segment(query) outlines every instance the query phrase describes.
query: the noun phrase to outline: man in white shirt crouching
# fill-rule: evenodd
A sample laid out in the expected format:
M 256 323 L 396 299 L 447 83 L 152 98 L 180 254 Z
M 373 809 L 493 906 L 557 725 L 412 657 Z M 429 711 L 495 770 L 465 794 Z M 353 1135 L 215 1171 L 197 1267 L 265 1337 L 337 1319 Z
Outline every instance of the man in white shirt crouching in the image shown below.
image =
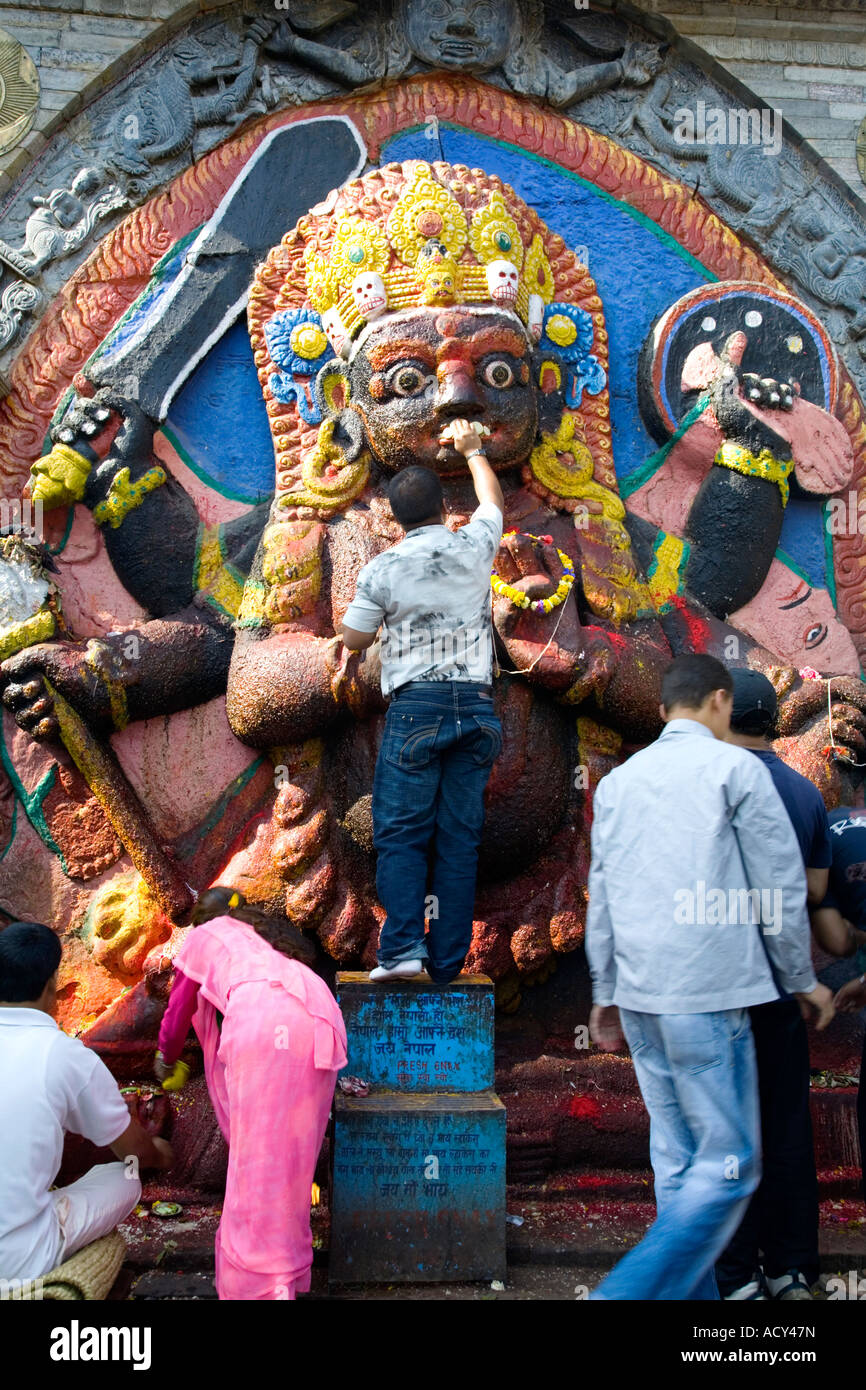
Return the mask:
M 150 1137 L 131 1115 L 115 1081 L 99 1057 L 78 1040 L 63 1033 L 50 1015 L 55 1003 L 56 975 L 62 952 L 56 933 L 43 924 L 15 922 L 0 931 L 0 1280 L 31 1280 L 45 1274 L 80 1249 L 109 1232 L 132 1211 L 141 1194 L 138 1167 L 169 1168 L 174 1158 L 168 1141 Z M 65 1131 L 81 1135 L 99 1147 L 109 1146 L 121 1161 L 99 1165 L 65 1188 L 50 1190 L 61 1163 Z

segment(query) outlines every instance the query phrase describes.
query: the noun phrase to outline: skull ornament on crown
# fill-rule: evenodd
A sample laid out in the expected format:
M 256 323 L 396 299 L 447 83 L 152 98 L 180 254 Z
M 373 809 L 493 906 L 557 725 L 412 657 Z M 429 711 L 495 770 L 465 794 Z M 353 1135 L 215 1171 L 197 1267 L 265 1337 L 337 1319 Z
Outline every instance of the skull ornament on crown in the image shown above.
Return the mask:
M 490 295 L 494 302 L 510 306 L 516 304 L 519 290 L 519 278 L 516 266 L 507 260 L 495 260 L 487 266 L 487 282 Z
M 382 277 L 374 271 L 360 273 L 353 282 L 352 291 L 358 313 L 368 323 L 383 313 L 387 308 L 387 297 Z M 345 336 L 340 336 L 341 345 L 345 342 Z

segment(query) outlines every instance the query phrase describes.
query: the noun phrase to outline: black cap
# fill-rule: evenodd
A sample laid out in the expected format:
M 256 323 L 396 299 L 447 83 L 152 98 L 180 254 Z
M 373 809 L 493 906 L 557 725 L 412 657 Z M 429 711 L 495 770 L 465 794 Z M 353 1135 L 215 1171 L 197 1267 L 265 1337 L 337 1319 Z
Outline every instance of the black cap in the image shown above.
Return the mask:
M 767 677 L 758 671 L 747 668 L 734 668 L 731 672 L 733 683 L 733 703 L 730 728 L 738 732 L 757 735 L 767 732 L 775 722 L 778 704 L 775 689 Z

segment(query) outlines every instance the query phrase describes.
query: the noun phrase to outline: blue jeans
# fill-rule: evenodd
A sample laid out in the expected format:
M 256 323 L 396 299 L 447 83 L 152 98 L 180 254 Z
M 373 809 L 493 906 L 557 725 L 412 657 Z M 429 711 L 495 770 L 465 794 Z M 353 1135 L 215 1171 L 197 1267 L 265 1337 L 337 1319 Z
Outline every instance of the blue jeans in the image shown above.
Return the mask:
M 378 959 L 385 968 L 408 959 L 426 959 L 428 973 L 436 983 L 448 983 L 460 973 L 471 941 L 478 849 L 483 824 L 485 787 L 502 742 L 501 726 L 486 688 L 470 682 L 414 682 L 391 699 L 374 777 L 372 809 L 377 865 L 377 892 L 387 915 L 381 934 Z M 425 911 L 431 842 L 434 847 L 430 912 Z M 425 914 L 430 918 L 430 932 L 425 939 Z
M 622 1023 L 651 1123 L 650 1148 L 658 1216 L 642 1241 L 616 1266 L 590 1297 L 613 1300 L 706 1300 L 720 1297 L 712 1268 L 738 1226 L 760 1179 L 760 1130 L 756 1062 L 748 1009 L 704 1013 L 657 1015 L 621 1010 Z

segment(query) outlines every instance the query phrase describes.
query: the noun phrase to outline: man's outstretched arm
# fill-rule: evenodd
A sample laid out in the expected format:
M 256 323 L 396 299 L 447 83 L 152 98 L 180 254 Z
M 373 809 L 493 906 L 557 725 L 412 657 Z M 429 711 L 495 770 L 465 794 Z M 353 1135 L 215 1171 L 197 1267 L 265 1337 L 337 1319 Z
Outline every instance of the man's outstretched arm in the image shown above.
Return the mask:
M 465 419 L 457 419 L 449 426 L 447 436 L 441 436 L 441 442 L 451 441 L 457 451 L 466 458 L 479 504 L 490 503 L 497 507 L 500 513 L 504 513 L 504 498 L 498 478 L 485 455 L 483 439 L 475 424 Z

